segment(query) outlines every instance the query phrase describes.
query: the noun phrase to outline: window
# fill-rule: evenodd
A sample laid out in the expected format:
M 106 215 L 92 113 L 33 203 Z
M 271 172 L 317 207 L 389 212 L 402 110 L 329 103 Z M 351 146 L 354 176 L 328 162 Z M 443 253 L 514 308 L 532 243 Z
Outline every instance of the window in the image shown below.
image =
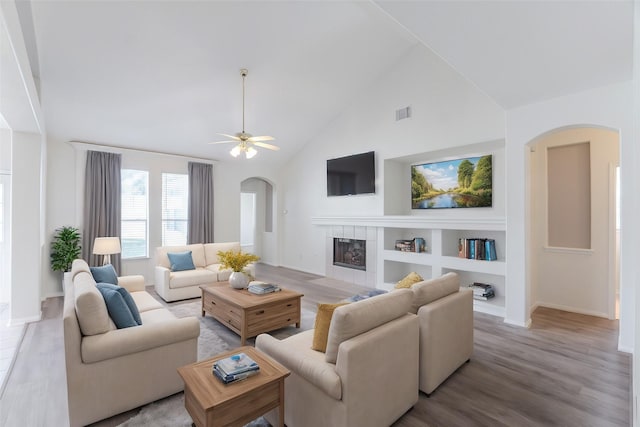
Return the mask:
M 180 174 L 162 173 L 162 246 L 181 245 L 187 245 L 188 210 L 188 175 L 184 174 Z
M 121 233 L 122 259 L 131 258 L 148 257 L 148 171 L 121 169 Z

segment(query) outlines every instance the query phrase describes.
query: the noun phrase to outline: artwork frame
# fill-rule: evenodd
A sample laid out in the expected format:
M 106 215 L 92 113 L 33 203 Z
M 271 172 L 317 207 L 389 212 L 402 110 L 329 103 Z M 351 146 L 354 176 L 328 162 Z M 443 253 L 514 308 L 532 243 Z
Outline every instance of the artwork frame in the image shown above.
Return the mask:
M 493 154 L 485 154 L 458 158 L 447 160 L 434 161 L 411 165 L 411 210 L 465 208 L 484 208 L 493 206 Z

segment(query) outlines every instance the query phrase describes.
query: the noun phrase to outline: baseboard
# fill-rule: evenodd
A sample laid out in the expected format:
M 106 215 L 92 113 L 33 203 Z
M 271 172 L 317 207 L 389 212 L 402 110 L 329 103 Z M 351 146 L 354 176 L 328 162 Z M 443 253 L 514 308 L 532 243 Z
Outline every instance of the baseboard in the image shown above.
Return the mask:
M 41 310 L 37 316 L 33 316 L 21 318 L 12 318 L 8 320 L 7 326 L 14 326 L 40 321 L 42 318 L 42 313 Z
M 529 329 L 531 325 L 531 321 L 530 317 L 527 321 L 523 322 L 516 321 L 509 319 L 505 317 L 504 322 L 505 323 L 511 325 L 520 327 Z
M 634 353 L 633 348 L 629 348 L 625 346 L 620 346 L 619 344 L 618 349 L 618 351 L 626 353 L 633 355 Z
M 536 303 L 536 307 L 542 307 L 554 309 L 580 314 L 598 317 L 609 319 L 608 313 L 598 312 L 597 311 L 585 310 L 578 308 L 557 304 L 541 302 Z
M 41 302 L 44 302 L 47 298 L 60 297 L 64 296 L 64 292 L 60 291 L 57 292 L 49 293 L 46 295 L 42 297 Z

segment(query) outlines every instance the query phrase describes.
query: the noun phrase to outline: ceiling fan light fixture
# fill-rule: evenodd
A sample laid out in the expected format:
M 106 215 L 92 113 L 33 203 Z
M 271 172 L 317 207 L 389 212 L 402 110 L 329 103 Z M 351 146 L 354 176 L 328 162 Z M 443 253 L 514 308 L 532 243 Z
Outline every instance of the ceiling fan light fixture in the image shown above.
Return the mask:
M 240 146 L 240 145 L 236 146 L 230 151 L 230 154 L 234 157 L 238 157 L 242 150 Z
M 253 158 L 257 153 L 257 150 L 252 147 L 248 147 L 250 148 L 246 149 L 246 158 L 249 159 Z
M 230 139 L 231 140 L 212 142 L 209 144 L 219 144 L 239 141 L 238 145 L 231 150 L 230 153 L 233 157 L 237 157 L 244 152 L 247 159 L 253 158 L 257 154 L 257 150 L 253 146 L 264 148 L 275 151 L 279 150 L 279 147 L 261 141 L 271 141 L 275 139 L 273 137 L 264 135 L 255 137 L 245 131 L 245 80 L 248 73 L 248 69 L 241 69 L 242 85 L 242 131 L 235 134 L 236 135 L 224 134 L 219 134 Z

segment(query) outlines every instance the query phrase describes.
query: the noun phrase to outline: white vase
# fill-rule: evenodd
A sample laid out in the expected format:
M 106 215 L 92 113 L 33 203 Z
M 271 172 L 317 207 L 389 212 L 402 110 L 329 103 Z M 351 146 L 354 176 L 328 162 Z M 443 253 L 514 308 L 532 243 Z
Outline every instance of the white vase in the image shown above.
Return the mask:
M 229 278 L 229 283 L 232 288 L 238 289 L 242 289 L 246 288 L 249 283 L 249 279 L 247 275 L 242 272 L 232 272 Z

